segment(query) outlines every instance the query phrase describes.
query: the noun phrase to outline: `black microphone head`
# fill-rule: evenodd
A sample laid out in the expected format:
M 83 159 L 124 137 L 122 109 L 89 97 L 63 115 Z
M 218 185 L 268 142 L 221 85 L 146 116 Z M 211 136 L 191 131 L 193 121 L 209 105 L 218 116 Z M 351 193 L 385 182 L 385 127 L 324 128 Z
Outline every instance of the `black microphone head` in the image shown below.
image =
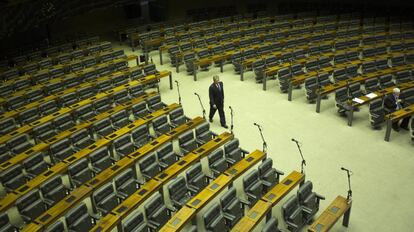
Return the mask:
M 291 141 L 295 141 L 294 137 L 293 139 L 292 137 Z
M 176 83 L 179 83 L 177 82 L 179 81 L 175 80 Z
M 196 95 L 197 95 L 197 93 L 193 93 Z
M 343 167 L 341 167 L 341 170 L 345 170 L 345 168 Z

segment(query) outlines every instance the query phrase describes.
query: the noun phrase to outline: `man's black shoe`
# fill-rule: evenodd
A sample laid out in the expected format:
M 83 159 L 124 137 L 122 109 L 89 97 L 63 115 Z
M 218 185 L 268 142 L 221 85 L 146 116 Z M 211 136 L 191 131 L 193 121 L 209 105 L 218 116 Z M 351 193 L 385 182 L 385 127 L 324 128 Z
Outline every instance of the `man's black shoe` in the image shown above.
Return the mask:
M 212 123 L 213 121 L 213 119 L 209 119 L 209 122 Z
M 228 129 L 228 126 L 226 125 L 222 125 L 222 127 Z

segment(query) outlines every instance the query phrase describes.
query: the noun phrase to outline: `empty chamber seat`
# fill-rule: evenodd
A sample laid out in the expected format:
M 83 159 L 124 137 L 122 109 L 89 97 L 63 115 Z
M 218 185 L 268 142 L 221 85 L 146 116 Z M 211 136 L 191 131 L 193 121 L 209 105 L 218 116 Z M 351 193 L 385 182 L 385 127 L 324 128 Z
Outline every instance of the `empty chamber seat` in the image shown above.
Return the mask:
M 49 208 L 54 205 L 65 197 L 69 192 L 67 188 L 63 185 L 62 178 L 60 175 L 58 175 L 47 181 L 40 186 L 40 188 L 42 195 L 45 200 L 45 202 Z
M 89 231 L 95 224 L 95 219 L 89 215 L 88 210 L 85 204 L 85 203 L 82 202 L 77 206 L 69 211 L 65 216 L 66 224 L 69 231 L 80 232 Z
M 95 209 L 103 216 L 109 213 L 111 210 L 117 206 L 119 202 L 114 190 L 112 183 L 113 182 L 109 182 L 97 190 L 92 194 L 92 197 Z
M 20 214 L 25 222 L 28 223 L 34 220 L 44 212 L 46 211 L 46 207 L 42 200 L 41 199 L 40 195 L 39 190 L 35 189 L 26 194 L 22 197 L 17 200 L 16 203 L 17 208 Z
M 136 179 L 136 175 L 132 169 L 128 169 L 118 176 L 114 178 L 115 187 L 118 195 L 122 200 L 124 200 L 138 190 L 139 186 L 139 184 L 137 180 Z
M 92 177 L 92 173 L 90 169 L 88 167 L 88 162 L 86 158 L 80 160 L 76 163 L 70 166 L 69 165 L 68 172 L 69 178 L 73 187 L 78 187 L 90 180 Z
M 156 231 L 160 229 L 171 217 L 171 212 L 166 206 L 164 202 L 163 196 L 159 193 L 158 193 L 144 206 L 145 210 L 145 214 L 148 221 L 148 224 L 151 229 Z

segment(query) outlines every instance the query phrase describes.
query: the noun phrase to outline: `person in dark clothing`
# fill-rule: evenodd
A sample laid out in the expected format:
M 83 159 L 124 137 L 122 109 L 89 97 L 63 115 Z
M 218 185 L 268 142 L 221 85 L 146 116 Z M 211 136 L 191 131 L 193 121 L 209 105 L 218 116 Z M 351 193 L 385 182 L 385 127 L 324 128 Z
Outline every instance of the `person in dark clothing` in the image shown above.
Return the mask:
M 404 106 L 403 107 L 404 102 L 399 98 L 400 93 L 400 89 L 398 88 L 394 88 L 393 90 L 393 94 L 389 95 L 384 98 L 384 107 L 386 111 L 388 114 L 396 111 L 403 108 Z M 401 122 L 400 127 L 406 130 L 408 130 L 408 126 L 410 118 L 411 117 L 406 117 L 401 120 Z M 395 131 L 399 131 L 399 127 L 398 125 L 399 121 L 395 121 L 394 123 L 393 121 L 392 127 Z
M 225 117 L 224 108 L 224 94 L 223 83 L 219 81 L 219 76 L 215 75 L 214 77 L 213 75 L 213 83 L 210 85 L 209 90 L 210 107 L 209 120 L 211 122 L 213 122 L 213 118 L 216 111 L 218 110 L 219 112 L 221 126 L 225 128 L 228 128 Z

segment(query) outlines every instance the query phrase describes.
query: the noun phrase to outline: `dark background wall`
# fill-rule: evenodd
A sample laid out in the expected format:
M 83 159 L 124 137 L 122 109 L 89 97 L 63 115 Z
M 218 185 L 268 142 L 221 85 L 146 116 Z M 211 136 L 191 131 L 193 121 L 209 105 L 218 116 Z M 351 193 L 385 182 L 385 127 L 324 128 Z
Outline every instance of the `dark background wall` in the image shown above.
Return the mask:
M 320 14 L 333 14 L 359 11 L 365 17 L 394 15 L 413 19 L 414 1 L 391 0 L 224 0 L 111 0 L 0 0 L 0 51 L 46 40 L 49 33 L 51 40 L 78 36 L 83 34 L 112 36 L 115 29 L 130 23 L 143 24 L 151 22 L 172 21 L 183 19 L 199 20 L 258 11 L 267 11 L 272 14 L 281 14 L 308 11 L 316 11 Z M 49 10 L 50 2 L 53 7 Z

